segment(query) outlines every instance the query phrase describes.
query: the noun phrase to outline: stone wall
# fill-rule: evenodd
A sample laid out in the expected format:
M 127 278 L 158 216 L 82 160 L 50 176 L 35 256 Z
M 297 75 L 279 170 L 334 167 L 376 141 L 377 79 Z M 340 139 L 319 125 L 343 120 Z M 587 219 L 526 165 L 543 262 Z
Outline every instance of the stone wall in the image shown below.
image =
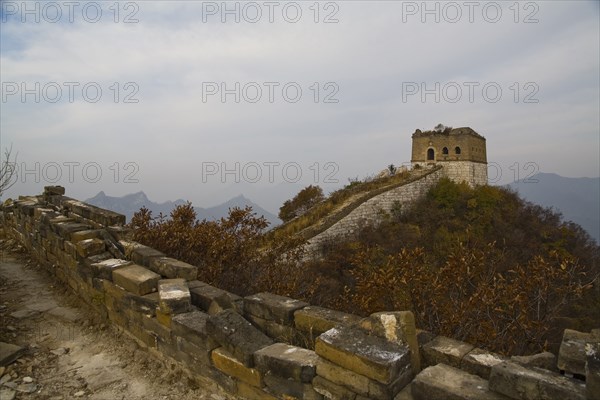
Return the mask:
M 445 176 L 457 183 L 466 182 L 471 186 L 486 185 L 488 184 L 488 168 L 486 163 L 482 163 L 465 161 L 455 161 L 453 162 L 438 162 L 437 165 L 441 165 L 443 167 Z
M 543 363 L 545 356 L 510 360 L 467 344 L 416 329 L 413 315 L 409 312 L 378 312 L 366 318 L 313 306 L 301 301 L 266 293 L 260 293 L 243 298 L 202 282 L 202 272 L 196 267 L 168 257 L 156 250 L 128 240 L 123 216 L 67 198 L 62 188 L 48 187 L 42 196 L 23 197 L 2 206 L 3 228 L 9 236 L 19 241 L 44 266 L 110 322 L 120 327 L 151 352 L 173 359 L 194 376 L 209 378 L 240 399 L 417 399 L 597 399 L 600 375 L 600 333 L 566 332 L 558 363 L 566 375 L 556 373 L 556 359 Z
M 413 202 L 425 195 L 431 186 L 438 182 L 445 174 L 444 170 L 440 168 L 434 168 L 430 171 L 418 179 L 401 186 L 378 195 L 364 202 L 349 214 L 323 232 L 309 239 L 307 244 L 306 249 L 309 254 L 318 254 L 320 248 L 324 245 L 333 240 L 352 237 L 356 235 L 360 229 L 366 225 L 375 224 L 379 221 L 383 213 L 388 213 L 396 206 L 400 206 L 400 209 L 405 209 L 410 206 Z
M 487 164 L 468 161 L 454 161 L 450 162 L 439 162 L 434 165 L 422 164 L 417 163 L 421 169 L 430 171 L 404 185 L 387 191 L 371 198 L 363 203 L 343 218 L 324 231 L 307 240 L 306 250 L 309 257 L 318 255 L 323 246 L 334 240 L 355 237 L 362 227 L 378 223 L 384 213 L 388 213 L 395 207 L 399 206 L 401 210 L 405 210 L 418 199 L 425 195 L 429 189 L 444 176 L 458 183 L 466 182 L 472 186 L 487 184 Z M 423 174 L 418 170 L 412 170 L 413 174 L 418 173 Z

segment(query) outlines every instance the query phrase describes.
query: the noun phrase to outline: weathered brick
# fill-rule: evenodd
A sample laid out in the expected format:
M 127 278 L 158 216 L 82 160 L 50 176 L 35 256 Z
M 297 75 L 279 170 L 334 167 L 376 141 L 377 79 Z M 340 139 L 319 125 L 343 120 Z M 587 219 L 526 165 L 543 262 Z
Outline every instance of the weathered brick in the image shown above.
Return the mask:
M 511 356 L 510 360 L 518 363 L 525 366 L 532 367 L 536 367 L 558 372 L 557 363 L 557 357 L 553 353 L 547 352 L 540 353 L 528 356 Z
M 144 329 L 152 333 L 156 336 L 162 338 L 160 339 L 166 342 L 172 342 L 173 338 L 171 329 L 162 324 L 154 317 L 150 317 L 143 315 L 141 317 L 141 323 Z
M 265 374 L 264 380 L 270 392 L 286 399 L 310 399 L 321 398 L 321 395 L 314 390 L 311 384 L 303 383 L 295 380 L 283 378 L 272 373 Z
M 411 385 L 411 393 L 414 400 L 429 400 L 433 399 L 456 400 L 508 400 L 508 398 L 502 395 L 489 390 L 487 381 L 481 378 L 445 364 L 440 364 L 428 367 L 416 376 Z
M 416 331 L 415 321 L 413 313 L 409 311 L 397 311 L 395 312 L 381 312 L 375 313 L 359 322 L 358 326 L 369 333 L 374 334 L 387 339 L 388 341 L 408 346 L 411 352 L 411 362 L 415 376 L 421 370 L 419 348 Z
M 172 315 L 189 312 L 191 309 L 191 298 L 189 290 L 185 280 L 177 278 L 175 279 L 165 279 L 158 281 L 159 305 L 160 308 L 163 313 Z
M 336 384 L 320 376 L 316 376 L 313 381 L 313 387 L 316 392 L 324 396 L 325 398 L 333 400 L 355 400 L 357 395 L 350 390 L 342 386 Z
M 155 310 L 155 315 L 158 322 L 167 327 L 170 328 L 172 327 L 172 315 L 164 313 L 161 310 L 158 306 Z
M 581 382 L 547 370 L 533 367 L 529 368 L 509 361 L 505 361 L 492 367 L 489 382 L 489 388 L 494 391 L 505 395 L 513 399 L 534 400 L 556 399 L 567 400 L 584 400 L 586 396 L 585 393 L 585 385 Z
M 260 387 L 264 386 L 263 381 L 263 377 L 257 369 L 248 367 L 234 357 L 226 350 L 222 347 L 214 349 L 211 354 L 211 358 L 215 367 L 228 375 L 247 383 L 253 386 Z
M 408 347 L 393 343 L 377 336 L 371 336 L 356 328 L 344 327 L 342 328 L 333 328 L 318 337 L 315 350 L 318 355 L 340 366 L 385 384 L 393 382 L 400 376 L 404 375 L 407 369 L 411 371 L 410 356 L 410 351 Z
M 113 282 L 133 293 L 139 295 L 144 295 L 156 291 L 158 282 L 161 276 L 139 265 L 134 264 L 132 265 L 126 266 L 113 271 L 112 275 L 113 279 Z
M 600 400 L 600 340 L 595 342 L 586 344 L 586 392 L 588 400 Z M 600 339 L 599 336 L 596 340 Z
M 320 307 L 312 306 L 308 306 L 294 312 L 294 320 L 296 329 L 304 332 L 313 334 L 315 337 L 323 333 L 332 328 L 339 326 L 348 326 L 359 322 L 361 318 L 355 315 Z
M 475 348 L 464 356 L 459 367 L 465 371 L 485 379 L 488 379 L 491 372 L 491 368 L 495 365 L 507 360 L 507 358 L 498 354 L 477 348 Z
M 181 278 L 190 281 L 197 280 L 198 268 L 192 265 L 179 260 L 167 257 L 154 257 L 150 259 L 149 265 L 149 269 L 167 278 Z
M 142 245 L 138 245 L 133 248 L 131 253 L 130 258 L 134 263 L 147 267 L 149 267 L 152 260 L 155 258 L 165 257 L 165 254 L 157 250 L 147 246 Z
M 136 337 L 141 342 L 148 347 L 153 348 L 157 348 L 156 335 L 146 330 L 141 326 L 137 324 L 130 323 L 127 327 L 128 331 Z
M 459 368 L 462 360 L 465 355 L 475 348 L 473 345 L 442 336 L 437 336 L 435 339 L 422 346 L 423 357 L 427 365 L 432 366 L 441 363 Z
M 322 377 L 334 383 L 347 388 L 358 394 L 365 396 L 371 399 L 383 400 L 387 400 L 391 399 L 412 380 L 413 375 L 411 370 L 407 368 L 404 373 L 389 384 L 383 384 L 367 377 L 344 368 L 334 364 L 320 357 L 317 363 L 317 374 Z
M 118 259 L 111 258 L 111 259 L 104 260 L 97 263 L 92 263 L 91 266 L 95 276 L 98 278 L 112 281 L 112 275 L 113 271 L 118 269 L 132 264 L 131 262 L 126 260 Z
M 592 341 L 592 335 L 589 333 L 585 333 L 569 329 L 565 329 L 563 335 L 563 339 L 560 346 L 558 357 L 558 368 L 566 372 L 573 374 L 585 375 L 585 365 L 586 361 L 585 346 Z
M 221 346 L 208 335 L 206 327 L 206 323 L 209 317 L 208 315 L 196 309 L 196 310 L 186 313 L 179 314 L 172 317 L 172 325 L 173 333 L 199 346 L 204 347 L 208 350 Z
M 260 293 L 244 298 L 244 313 L 253 315 L 266 320 L 271 320 L 284 325 L 293 325 L 294 312 L 307 306 L 309 304 L 298 300 L 269 293 Z
M 100 233 L 102 231 L 96 229 L 92 230 L 88 230 L 78 231 L 71 234 L 71 242 L 76 243 L 82 240 L 98 238 L 100 238 L 99 232 Z
M 104 252 L 106 248 L 104 241 L 100 239 L 92 238 L 94 239 L 86 239 L 78 241 L 75 245 L 77 249 L 77 252 L 80 257 L 85 258 L 94 255 L 100 254 Z
M 206 326 L 209 336 L 218 342 L 236 358 L 242 362 L 246 367 L 252 367 L 254 363 L 253 356 L 255 352 L 272 344 L 273 341 L 253 326 L 241 316 L 232 310 L 225 310 L 218 314 L 209 317 Z
M 243 313 L 243 299 L 239 296 L 221 289 L 215 287 L 200 281 L 195 280 L 188 283 L 188 284 L 192 299 L 192 304 L 200 308 L 205 311 L 209 311 L 214 300 L 218 298 L 228 297 L 234 306 L 233 308 L 239 313 Z
M 277 400 L 277 398 L 271 394 L 261 389 L 251 385 L 249 385 L 243 382 L 238 382 L 237 386 L 236 395 L 240 398 L 251 400 Z
M 54 232 L 61 236 L 63 239 L 70 240 L 71 238 L 71 234 L 78 231 L 89 230 L 91 227 L 85 224 L 74 222 L 61 222 L 52 225 Z
M 265 374 L 269 371 L 281 377 L 307 383 L 311 382 L 316 373 L 316 363 L 319 358 L 314 351 L 309 350 L 281 343 L 276 343 L 254 352 L 254 359 L 256 368 Z
M 62 201 L 63 206 L 74 213 L 101 225 L 107 226 L 112 225 L 124 225 L 126 220 L 124 215 L 97 207 L 74 199 Z

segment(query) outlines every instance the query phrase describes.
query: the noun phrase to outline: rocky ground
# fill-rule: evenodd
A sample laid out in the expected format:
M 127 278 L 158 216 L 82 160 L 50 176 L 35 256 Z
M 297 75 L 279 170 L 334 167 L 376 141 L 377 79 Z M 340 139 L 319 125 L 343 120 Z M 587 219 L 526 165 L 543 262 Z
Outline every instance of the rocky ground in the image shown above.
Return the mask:
M 0 239 L 0 342 L 21 347 L 18 358 L 7 366 L 0 366 L 0 399 L 104 399 L 109 400 L 128 399 L 198 399 L 223 400 L 229 397 L 212 384 L 195 381 L 188 378 L 184 370 L 172 363 L 158 358 L 139 346 L 131 337 L 100 319 L 96 314 L 46 271 L 28 258 L 26 252 L 10 240 Z M 2 345 L 2 359 L 12 346 Z

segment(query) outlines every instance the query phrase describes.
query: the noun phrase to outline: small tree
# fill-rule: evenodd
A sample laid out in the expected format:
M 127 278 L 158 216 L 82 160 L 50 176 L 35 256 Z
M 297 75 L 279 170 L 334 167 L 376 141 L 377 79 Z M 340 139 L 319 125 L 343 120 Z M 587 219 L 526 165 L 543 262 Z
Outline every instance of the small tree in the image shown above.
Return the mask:
M 4 158 L 0 160 L 0 199 L 4 192 L 15 184 L 17 180 L 17 162 L 16 164 L 17 157 L 17 153 L 11 162 L 12 148 L 12 144 L 10 148 L 5 148 Z
M 312 207 L 324 199 L 323 190 L 318 186 L 310 185 L 303 189 L 291 200 L 285 201 L 281 208 L 278 216 L 282 221 L 286 222 L 296 217 L 304 214 Z

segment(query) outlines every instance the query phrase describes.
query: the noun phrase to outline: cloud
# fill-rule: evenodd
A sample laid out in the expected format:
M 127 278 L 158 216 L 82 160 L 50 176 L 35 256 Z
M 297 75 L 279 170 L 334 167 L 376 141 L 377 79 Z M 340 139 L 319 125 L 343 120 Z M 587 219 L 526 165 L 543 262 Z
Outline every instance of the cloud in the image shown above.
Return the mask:
M 246 21 L 254 17 L 249 7 L 236 24 L 233 15 L 209 8 L 222 2 L 131 2 L 140 8 L 120 9 L 117 24 L 109 3 L 97 3 L 104 7 L 101 21 L 92 24 L 76 12 L 74 21 L 22 23 L 15 14 L 0 26 L 2 84 L 25 82 L 28 88 L 56 83 L 64 90 L 56 104 L 47 101 L 48 93 L 40 93 L 41 101 L 35 102 L 31 93 L 23 103 L 19 92 L 2 102 L 2 145 L 12 142 L 25 162 L 100 162 L 107 178 L 95 183 L 80 181 L 66 183 L 70 192 L 87 198 L 102 190 L 113 195 L 142 189 L 154 194 L 156 202 L 181 197 L 212 204 L 227 199 L 218 197 L 232 181 L 202 182 L 199 178 L 203 162 L 297 162 L 307 169 L 315 163 L 336 162 L 341 185 L 349 177 L 369 175 L 392 163 L 399 164 L 410 159 L 410 135 L 416 128 L 428 129 L 440 122 L 454 126 L 471 126 L 488 138 L 488 156 L 507 168 L 514 163 L 535 160 L 546 170 L 569 176 L 598 175 L 599 41 L 598 5 L 594 2 L 520 2 L 518 16 L 512 3 L 502 3 L 502 19 L 492 24 L 482 10 L 491 2 L 479 2 L 471 23 L 464 5 L 460 20 L 454 24 L 448 3 L 429 2 L 427 7 L 438 7 L 439 24 L 421 8 L 423 2 L 320 2 L 317 16 L 313 3 L 299 3 L 303 18 L 291 24 L 282 10 L 291 3 L 280 3 L 269 23 L 267 7 L 259 1 L 263 19 L 256 23 Z M 110 165 L 134 162 L 139 166 L 140 183 L 132 186 L 110 178 Z M 488 83 L 502 88 L 502 98 L 497 102 L 490 101 L 481 90 Z M 13 189 L 12 196 L 22 190 L 40 191 L 43 182 L 22 182 Z M 91 103 L 83 90 L 86 84 L 102 89 L 101 99 Z M 68 98 L 67 82 L 77 82 L 73 102 Z M 303 91 L 298 102 L 291 101 L 290 90 L 298 87 Z M 406 96 L 407 84 L 415 84 L 420 92 Z M 473 101 L 469 100 L 469 82 L 476 82 Z M 215 95 L 207 95 L 207 84 L 219 87 Z M 452 102 L 455 87 L 462 89 L 460 100 Z M 127 15 L 139 19 L 138 23 L 122 23 Z M 262 90 L 260 100 L 253 104 L 256 87 Z M 339 23 L 322 23 L 327 16 L 338 19 Z M 538 19 L 538 23 L 522 23 L 527 16 Z M 249 3 L 227 3 L 242 10 Z M 222 103 L 222 89 L 230 90 Z M 538 103 L 526 103 L 527 95 Z

